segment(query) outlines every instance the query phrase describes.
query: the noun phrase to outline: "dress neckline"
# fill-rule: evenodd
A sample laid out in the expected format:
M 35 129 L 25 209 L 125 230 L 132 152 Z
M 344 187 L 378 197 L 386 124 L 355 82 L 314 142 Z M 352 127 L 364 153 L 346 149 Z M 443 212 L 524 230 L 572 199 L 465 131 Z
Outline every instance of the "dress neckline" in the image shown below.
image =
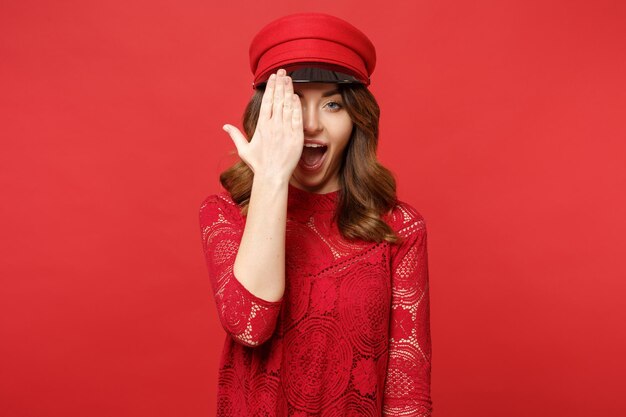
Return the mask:
M 337 190 L 326 193 L 315 193 L 300 189 L 289 183 L 288 186 L 288 208 L 313 211 L 334 211 L 336 207 L 339 196 L 340 190 Z

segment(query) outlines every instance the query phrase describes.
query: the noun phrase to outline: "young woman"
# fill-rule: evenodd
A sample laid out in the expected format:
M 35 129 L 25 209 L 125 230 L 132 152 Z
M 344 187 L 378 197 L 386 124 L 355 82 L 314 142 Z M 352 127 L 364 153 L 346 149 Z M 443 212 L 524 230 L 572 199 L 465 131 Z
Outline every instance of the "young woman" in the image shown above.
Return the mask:
M 270 416 L 431 416 L 432 408 L 430 393 L 431 353 L 426 227 L 424 218 L 414 207 L 396 198 L 394 176 L 376 160 L 379 108 L 368 87 L 375 62 L 375 48 L 363 33 L 344 20 L 322 13 L 298 13 L 271 22 L 257 34 L 250 47 L 254 94 L 246 109 L 243 122 L 244 134 L 232 125 L 224 125 L 242 159 L 219 176 L 225 191 L 207 197 L 199 207 L 202 243 L 219 319 L 227 334 L 220 362 L 217 417 Z

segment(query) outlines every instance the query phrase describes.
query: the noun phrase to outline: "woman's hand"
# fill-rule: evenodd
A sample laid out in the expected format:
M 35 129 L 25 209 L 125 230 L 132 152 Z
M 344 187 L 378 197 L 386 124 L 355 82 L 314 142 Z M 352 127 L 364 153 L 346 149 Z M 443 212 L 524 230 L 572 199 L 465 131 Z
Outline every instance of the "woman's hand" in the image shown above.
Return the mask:
M 247 164 L 256 175 L 284 180 L 288 182 L 302 154 L 304 144 L 301 103 L 299 97 L 294 93 L 292 81 L 284 69 L 279 69 L 277 73 L 270 76 L 262 99 L 259 117 L 254 134 L 249 143 L 237 127 L 230 125 L 224 125 L 224 129 L 228 132 L 236 147 L 240 158 Z

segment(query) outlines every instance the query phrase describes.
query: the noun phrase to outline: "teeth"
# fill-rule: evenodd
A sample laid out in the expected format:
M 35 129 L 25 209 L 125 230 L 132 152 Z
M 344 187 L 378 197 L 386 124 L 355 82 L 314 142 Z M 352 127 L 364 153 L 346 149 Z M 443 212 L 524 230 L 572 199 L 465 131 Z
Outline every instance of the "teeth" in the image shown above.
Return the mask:
M 304 147 L 325 147 L 325 145 L 313 144 L 305 144 Z

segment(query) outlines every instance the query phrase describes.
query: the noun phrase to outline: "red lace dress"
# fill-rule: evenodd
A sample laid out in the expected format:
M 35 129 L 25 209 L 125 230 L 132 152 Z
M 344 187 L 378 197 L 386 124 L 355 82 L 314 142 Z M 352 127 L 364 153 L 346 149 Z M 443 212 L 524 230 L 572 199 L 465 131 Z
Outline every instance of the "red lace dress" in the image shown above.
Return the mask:
M 219 369 L 217 417 L 321 416 L 326 417 L 431 416 L 432 406 L 430 395 L 431 352 L 426 228 L 424 218 L 409 204 L 400 201 L 384 219 L 405 240 L 399 245 L 359 241 L 351 242 L 343 239 L 331 219 L 340 191 L 323 194 L 311 193 L 289 185 L 286 233 L 286 274 L 285 293 L 279 301 L 271 302 L 253 295 L 233 276 L 233 266 L 246 220 L 226 191 L 209 196 L 202 202 L 199 213 L 203 248 L 219 319 L 226 333 Z

